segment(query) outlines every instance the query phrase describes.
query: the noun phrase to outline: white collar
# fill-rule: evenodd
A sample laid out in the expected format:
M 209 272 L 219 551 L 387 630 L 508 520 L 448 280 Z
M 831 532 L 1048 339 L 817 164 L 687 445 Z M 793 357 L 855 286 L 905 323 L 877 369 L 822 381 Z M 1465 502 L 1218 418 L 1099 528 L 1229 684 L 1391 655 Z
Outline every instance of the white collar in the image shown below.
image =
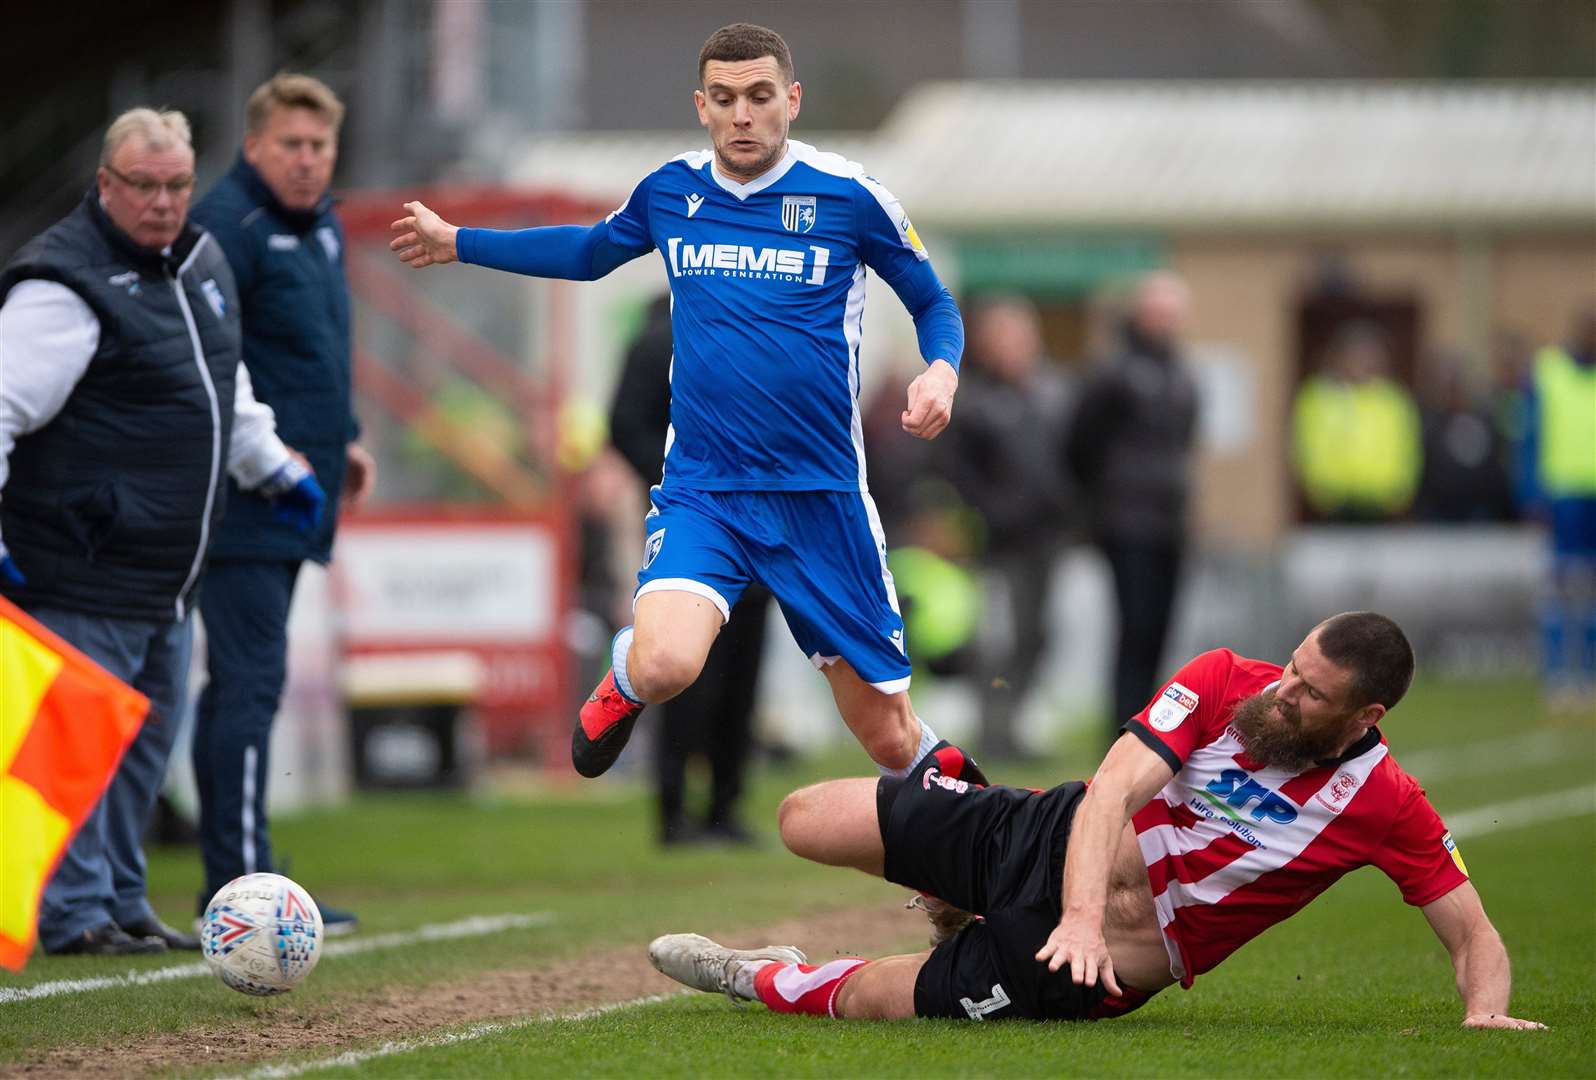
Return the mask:
M 717 185 L 741 201 L 752 195 L 764 190 L 782 178 L 795 162 L 796 158 L 791 140 L 789 140 L 784 149 L 783 155 L 772 167 L 745 184 L 725 176 L 718 168 L 718 161 L 712 149 L 711 153 L 711 175 Z

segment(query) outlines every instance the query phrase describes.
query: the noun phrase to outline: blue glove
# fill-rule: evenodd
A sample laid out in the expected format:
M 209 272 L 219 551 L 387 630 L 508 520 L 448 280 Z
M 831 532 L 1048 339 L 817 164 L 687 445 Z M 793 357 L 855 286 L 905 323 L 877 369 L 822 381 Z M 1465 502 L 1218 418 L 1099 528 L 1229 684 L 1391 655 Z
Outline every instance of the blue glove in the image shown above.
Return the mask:
M 26 585 L 26 579 L 2 542 L 0 542 L 0 582 L 18 587 Z
M 300 533 L 309 533 L 319 523 L 327 496 L 309 468 L 296 459 L 288 461 L 258 487 L 257 491 L 272 503 L 274 520 L 293 526 Z

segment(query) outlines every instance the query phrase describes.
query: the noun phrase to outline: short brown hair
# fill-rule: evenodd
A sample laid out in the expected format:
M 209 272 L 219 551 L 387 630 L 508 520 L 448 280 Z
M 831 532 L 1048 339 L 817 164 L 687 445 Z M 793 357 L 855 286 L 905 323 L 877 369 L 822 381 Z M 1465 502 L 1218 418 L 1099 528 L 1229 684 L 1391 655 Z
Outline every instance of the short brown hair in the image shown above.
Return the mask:
M 795 70 L 789 49 L 783 38 L 773 30 L 750 23 L 735 23 L 723 27 L 712 34 L 706 41 L 699 54 L 698 70 L 701 85 L 708 61 L 736 62 L 754 60 L 769 56 L 775 59 L 785 81 L 789 85 L 795 81 Z
M 339 128 L 346 109 L 336 94 L 322 81 L 312 76 L 286 72 L 280 72 L 254 90 L 246 104 L 246 131 L 256 135 L 264 129 L 273 110 L 280 107 L 310 109 L 329 122 L 335 131 Z
M 1373 612 L 1362 611 L 1338 614 L 1324 621 L 1317 629 L 1317 643 L 1320 651 L 1330 662 L 1353 673 L 1349 704 L 1357 709 L 1376 702 L 1389 710 L 1403 697 L 1411 684 L 1415 667 L 1414 652 L 1404 633 L 1393 620 Z

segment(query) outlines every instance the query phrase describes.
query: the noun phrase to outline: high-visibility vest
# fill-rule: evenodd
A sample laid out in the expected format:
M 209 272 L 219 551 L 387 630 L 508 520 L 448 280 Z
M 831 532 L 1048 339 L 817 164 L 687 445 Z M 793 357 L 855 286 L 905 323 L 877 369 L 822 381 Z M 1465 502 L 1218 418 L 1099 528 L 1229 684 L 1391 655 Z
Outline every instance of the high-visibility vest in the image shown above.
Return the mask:
M 1422 443 L 1418 413 L 1406 390 L 1387 378 L 1375 378 L 1354 385 L 1319 375 L 1302 384 L 1293 408 L 1293 457 L 1304 494 L 1315 509 L 1324 514 L 1355 506 L 1395 515 L 1409 508 L 1417 491 L 1422 465 Z
M 1538 447 L 1537 476 L 1540 489 L 1551 497 L 1596 496 L 1596 364 L 1578 364 L 1563 348 L 1546 347 L 1538 354 L 1534 376 L 1538 414 Z
M 906 603 L 905 616 L 907 635 L 914 647 L 915 659 L 927 661 L 940 659 L 969 642 L 980 624 L 983 607 L 983 596 L 979 582 L 965 569 L 923 547 L 899 547 L 888 552 L 888 565 L 895 582 L 895 590 Z

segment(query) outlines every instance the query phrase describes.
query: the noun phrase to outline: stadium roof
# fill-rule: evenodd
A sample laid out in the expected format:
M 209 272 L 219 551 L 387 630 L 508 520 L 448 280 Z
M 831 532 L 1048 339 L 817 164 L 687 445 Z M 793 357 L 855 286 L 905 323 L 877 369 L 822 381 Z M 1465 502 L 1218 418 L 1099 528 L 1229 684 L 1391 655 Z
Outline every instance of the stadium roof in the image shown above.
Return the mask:
M 1596 226 L 1596 86 L 1569 83 L 1473 84 L 1335 82 L 1031 83 L 932 83 L 913 91 L 878 133 L 835 136 L 795 128 L 795 136 L 863 162 L 886 181 L 920 223 L 948 228 L 1113 226 L 1189 230 L 1225 228 Z M 660 162 L 707 141 L 650 133 L 544 137 L 530 142 L 511 180 L 573 186 L 624 198 L 631 184 Z

